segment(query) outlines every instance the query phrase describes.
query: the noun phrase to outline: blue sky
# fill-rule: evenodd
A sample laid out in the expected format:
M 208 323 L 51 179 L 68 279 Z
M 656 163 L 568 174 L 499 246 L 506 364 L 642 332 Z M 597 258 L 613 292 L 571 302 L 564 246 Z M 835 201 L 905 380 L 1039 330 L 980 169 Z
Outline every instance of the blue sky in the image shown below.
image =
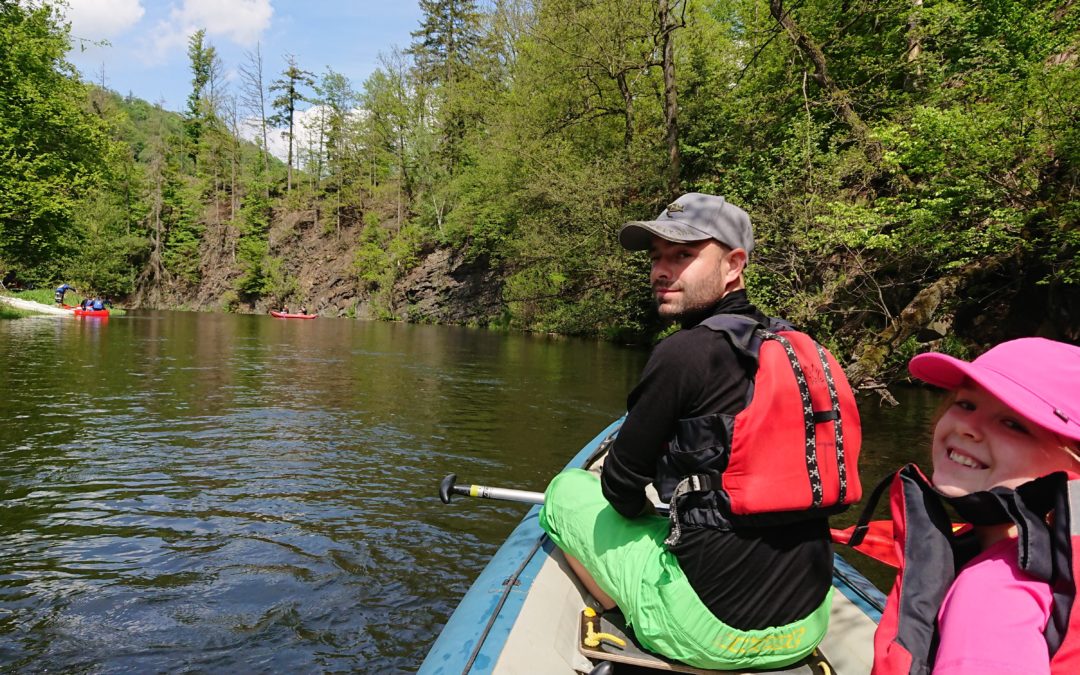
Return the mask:
M 319 76 L 328 66 L 348 77 L 357 90 L 378 66 L 379 53 L 388 54 L 395 48 L 406 49 L 411 41 L 410 31 L 418 29 L 421 15 L 417 0 L 67 0 L 67 17 L 71 24 L 75 47 L 68 56 L 87 80 L 99 81 L 103 71 L 106 86 L 124 95 L 129 93 L 174 111 L 183 110 L 191 86 L 186 37 L 201 27 L 207 29 L 207 38 L 222 58 L 227 82 L 233 80 L 246 52 L 260 45 L 266 82 L 276 79 L 285 66 L 285 54 L 294 54 L 299 66 Z

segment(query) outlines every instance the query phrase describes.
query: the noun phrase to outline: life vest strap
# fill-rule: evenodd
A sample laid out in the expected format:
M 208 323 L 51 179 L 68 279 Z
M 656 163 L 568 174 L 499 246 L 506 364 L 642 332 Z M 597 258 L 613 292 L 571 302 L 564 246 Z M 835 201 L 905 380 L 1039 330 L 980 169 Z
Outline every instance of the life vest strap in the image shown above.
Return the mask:
M 814 344 L 822 367 L 829 397 L 830 410 L 814 410 L 809 387 L 805 372 L 791 343 L 782 334 L 761 330 L 757 331 L 763 339 L 777 341 L 783 348 L 796 379 L 801 396 L 804 422 L 807 473 L 810 480 L 812 496 L 811 508 L 820 508 L 824 501 L 824 490 L 817 458 L 817 425 L 833 421 L 839 486 L 838 501 L 842 503 L 847 497 L 847 479 L 844 453 L 843 430 L 840 412 L 840 404 L 833 373 L 828 361 L 823 347 L 814 340 Z
M 677 544 L 681 536 L 681 527 L 678 512 L 678 502 L 681 497 L 692 492 L 702 492 L 722 489 L 722 484 L 720 476 L 707 474 L 694 474 L 684 478 L 676 485 L 669 503 L 669 517 L 671 524 L 669 535 L 664 542 L 669 547 Z

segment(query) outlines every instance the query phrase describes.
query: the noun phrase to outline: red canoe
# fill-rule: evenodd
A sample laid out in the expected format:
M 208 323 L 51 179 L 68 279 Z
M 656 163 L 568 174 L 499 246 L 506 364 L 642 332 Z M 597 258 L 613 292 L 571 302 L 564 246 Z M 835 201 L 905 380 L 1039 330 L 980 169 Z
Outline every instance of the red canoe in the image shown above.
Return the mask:
M 275 318 L 298 319 L 313 319 L 317 318 L 317 314 L 302 314 L 286 313 L 275 311 L 271 311 L 270 314 Z
M 75 308 L 73 311 L 75 316 L 96 317 L 109 317 L 109 309 L 95 310 L 90 309 L 90 310 Z

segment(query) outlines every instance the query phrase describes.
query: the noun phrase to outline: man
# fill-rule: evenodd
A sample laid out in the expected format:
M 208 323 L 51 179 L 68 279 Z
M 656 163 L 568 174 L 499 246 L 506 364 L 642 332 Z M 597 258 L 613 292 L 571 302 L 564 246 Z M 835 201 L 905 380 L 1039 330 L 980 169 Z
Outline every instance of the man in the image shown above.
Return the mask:
M 64 283 L 55 290 L 54 297 L 55 303 L 58 305 L 63 305 L 65 295 L 68 290 L 76 291 L 77 289 L 65 283 Z
M 746 407 L 755 367 L 735 345 L 731 334 L 701 324 L 714 315 L 740 315 L 768 327 L 769 319 L 748 302 L 743 274 L 754 245 L 749 215 L 719 196 L 691 193 L 676 199 L 655 221 L 627 223 L 620 232 L 620 242 L 628 251 L 648 250 L 652 263 L 650 278 L 660 317 L 680 323 L 682 329 L 657 345 L 628 401 L 628 414 L 597 479 L 594 474 L 575 470 L 562 473 L 550 484 L 540 523 L 564 551 L 583 584 L 607 610 L 619 606 L 642 646 L 699 668 L 780 668 L 807 656 L 825 634 L 831 595 L 832 556 L 826 516 L 816 514 L 788 524 L 737 525 L 713 492 L 693 493 L 680 498 L 676 527 L 653 513 L 644 488 L 653 482 L 666 502 L 676 484 L 731 441 L 732 417 Z

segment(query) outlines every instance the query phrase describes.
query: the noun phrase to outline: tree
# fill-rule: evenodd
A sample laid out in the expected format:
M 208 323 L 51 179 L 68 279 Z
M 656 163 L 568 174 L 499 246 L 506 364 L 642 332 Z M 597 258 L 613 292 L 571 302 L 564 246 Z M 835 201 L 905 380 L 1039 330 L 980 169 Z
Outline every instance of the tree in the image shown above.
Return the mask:
M 395 197 L 398 225 L 403 224 L 415 191 L 415 170 L 420 162 L 417 138 L 423 131 L 422 121 L 427 102 L 422 91 L 410 77 L 407 63 L 400 51 L 380 57 L 381 66 L 366 80 L 361 98 L 362 106 L 367 114 L 365 125 L 373 163 L 387 165 L 395 180 Z M 373 183 L 379 179 L 373 177 Z
M 414 57 L 414 75 L 419 89 L 433 91 L 437 96 L 430 101 L 435 105 L 435 119 L 430 121 L 442 129 L 440 154 L 446 171 L 452 175 L 462 159 L 461 143 L 468 132 L 468 116 L 460 99 L 466 81 L 473 76 L 472 66 L 480 45 L 480 16 L 475 0 L 420 0 L 423 17 L 420 30 L 412 32 L 414 40 L 406 53 Z
M 277 112 L 267 121 L 273 125 L 288 128 L 281 134 L 288 140 L 288 165 L 287 190 L 291 191 L 292 187 L 294 144 L 295 134 L 294 129 L 297 104 L 309 100 L 301 91 L 300 87 L 312 87 L 315 81 L 312 73 L 299 68 L 293 55 L 286 55 L 287 68 L 282 72 L 282 77 L 272 83 L 269 88 L 271 92 L 281 92 L 278 96 L 271 101 L 271 106 Z
M 660 65 L 662 69 L 664 85 L 664 106 L 665 136 L 668 152 L 668 190 L 673 197 L 678 195 L 680 186 L 681 160 L 678 132 L 678 114 L 675 49 L 675 30 L 685 26 L 686 0 L 658 0 L 657 9 L 657 31 L 656 35 L 661 54 Z M 680 10 L 682 14 L 677 20 L 674 14 Z
M 69 46 L 68 34 L 50 5 L 35 6 L 7 0 L 0 2 L 0 123 L 0 237 L 0 277 L 13 270 L 29 281 L 50 281 L 79 238 L 72 211 L 106 169 L 106 158 L 110 145 L 104 124 L 85 109 L 86 89 L 76 78 L 74 68 L 64 58 Z
M 417 77 L 423 83 L 429 85 L 440 84 L 448 88 L 462 78 L 469 64 L 471 56 L 480 41 L 479 16 L 475 0 L 420 0 L 419 4 L 423 14 L 420 29 L 411 33 L 413 41 L 406 53 L 414 57 Z
M 350 151 L 352 131 L 348 122 L 354 115 L 357 99 L 357 95 L 347 77 L 328 68 L 317 88 L 319 105 L 325 109 L 325 141 L 326 165 L 334 186 L 334 208 L 335 228 L 340 230 L 341 222 L 342 193 L 345 188 L 346 176 L 354 173 L 349 166 L 353 158 Z
M 254 51 L 246 53 L 246 64 L 242 64 L 239 69 L 243 87 L 240 101 L 248 113 L 253 115 L 260 134 L 261 143 L 260 152 L 263 162 L 264 173 L 269 173 L 269 156 L 268 137 L 264 80 L 263 75 L 263 63 L 259 44 L 257 44 Z
M 215 47 L 205 41 L 206 29 L 199 29 L 188 38 L 188 54 L 192 76 L 192 89 L 187 100 L 187 109 L 185 115 L 185 129 L 189 145 L 188 154 L 195 162 L 198 171 L 198 156 L 203 135 L 206 128 L 214 123 L 216 117 L 214 84 L 220 77 L 221 64 Z

